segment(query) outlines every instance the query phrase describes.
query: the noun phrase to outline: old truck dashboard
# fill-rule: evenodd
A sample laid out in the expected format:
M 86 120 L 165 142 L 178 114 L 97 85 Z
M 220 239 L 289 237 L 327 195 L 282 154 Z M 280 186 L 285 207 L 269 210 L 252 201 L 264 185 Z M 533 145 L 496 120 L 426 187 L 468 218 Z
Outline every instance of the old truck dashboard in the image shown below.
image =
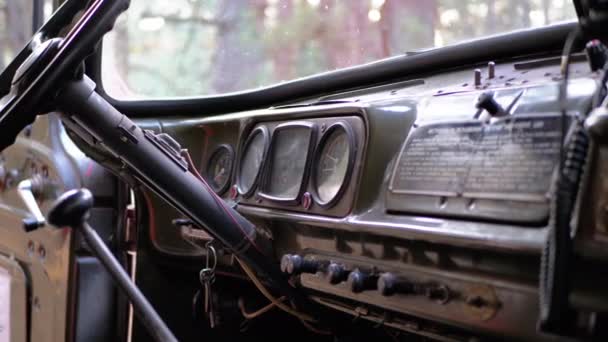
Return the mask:
M 600 74 L 590 70 L 585 54 L 576 54 L 571 67 L 564 112 L 560 106 L 560 59 L 552 55 L 532 56 L 517 60 L 493 61 L 383 85 L 313 98 L 265 109 L 200 118 L 141 119 L 137 122 L 143 127 L 172 134 L 189 151 L 203 177 L 216 194 L 256 224 L 259 232 L 270 237 L 280 268 L 320 304 L 360 318 L 440 340 L 453 335 L 455 340 L 476 337 L 476 332 L 519 339 L 542 339 L 537 333 L 539 264 L 549 222 L 550 199 L 566 124 L 589 110 L 597 89 Z M 159 199 L 148 193 L 149 219 L 155 223 L 148 237 L 157 252 L 174 260 L 204 258 L 206 235 L 187 225 L 175 226 L 165 210 L 171 210 Z M 239 274 L 231 257 L 219 258 L 226 274 Z

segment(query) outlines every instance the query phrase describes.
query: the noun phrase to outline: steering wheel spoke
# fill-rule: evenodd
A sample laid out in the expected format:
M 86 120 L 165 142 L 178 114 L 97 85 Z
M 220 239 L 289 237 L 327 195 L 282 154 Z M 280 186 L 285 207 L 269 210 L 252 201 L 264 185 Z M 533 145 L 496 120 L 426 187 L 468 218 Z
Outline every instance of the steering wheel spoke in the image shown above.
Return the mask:
M 49 104 L 63 84 L 75 75 L 86 58 L 95 48 L 106 32 L 112 29 L 118 15 L 128 8 L 130 0 L 94 0 L 86 7 L 87 1 L 69 0 L 60 7 L 49 20 L 34 36 L 30 42 L 9 65 L 0 76 L 0 92 L 4 97 L 0 105 L 0 152 L 15 141 L 17 134 L 26 126 L 34 121 L 36 115 L 49 111 L 53 108 Z M 58 37 L 65 34 L 65 38 Z

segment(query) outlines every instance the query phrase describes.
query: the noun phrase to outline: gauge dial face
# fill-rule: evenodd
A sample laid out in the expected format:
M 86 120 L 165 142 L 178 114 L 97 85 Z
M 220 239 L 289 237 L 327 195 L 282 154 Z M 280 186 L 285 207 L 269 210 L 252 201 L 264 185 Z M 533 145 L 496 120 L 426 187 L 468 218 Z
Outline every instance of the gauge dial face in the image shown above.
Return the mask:
M 245 147 L 243 157 L 240 163 L 239 170 L 238 187 L 241 194 L 248 194 L 255 184 L 266 153 L 267 143 L 267 135 L 263 129 L 255 129 Z
M 226 191 L 229 184 L 234 157 L 234 153 L 231 147 L 226 145 L 221 145 L 212 154 L 207 165 L 206 174 L 208 183 L 216 193 L 220 194 Z
M 277 199 L 288 200 L 296 200 L 301 191 L 308 159 L 311 134 L 311 127 L 305 126 L 287 126 L 283 128 L 275 130 L 271 148 L 270 173 L 265 188 L 265 193 Z
M 329 203 L 337 196 L 344 184 L 349 171 L 352 151 L 351 138 L 343 126 L 335 126 L 335 128 L 328 131 L 326 136 L 322 139 L 322 145 L 319 153 L 315 169 L 314 181 L 316 193 L 319 201 L 322 203 Z

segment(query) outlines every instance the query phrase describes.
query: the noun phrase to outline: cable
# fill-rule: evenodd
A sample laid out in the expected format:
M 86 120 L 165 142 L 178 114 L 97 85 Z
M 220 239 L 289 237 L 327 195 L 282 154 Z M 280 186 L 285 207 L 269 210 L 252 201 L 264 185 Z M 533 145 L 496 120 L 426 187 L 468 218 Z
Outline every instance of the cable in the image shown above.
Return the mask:
M 265 287 L 250 268 L 235 255 L 235 258 L 241 267 L 261 293 L 271 302 L 264 313 L 275 306 L 305 322 L 316 322 L 317 320 L 310 316 L 289 307 L 281 302 L 281 300 L 275 298 Z M 218 205 L 224 209 L 223 202 L 215 193 L 196 169 L 190 156 L 187 150 L 182 150 L 181 154 L 186 160 L 190 170 L 203 184 L 214 197 Z M 252 245 L 256 248 L 258 247 L 248 236 L 244 236 L 249 239 Z M 240 227 L 240 226 L 233 217 L 234 222 Z M 244 314 L 247 313 L 243 311 Z
M 563 165 L 562 163 L 564 159 L 563 152 L 563 148 L 566 137 L 566 128 L 568 97 L 568 89 L 569 71 L 571 55 L 574 48 L 574 44 L 582 33 L 581 29 L 578 25 L 575 29 L 570 32 L 566 39 L 562 52 L 560 70 L 562 76 L 562 80 L 560 83 L 558 91 L 558 104 L 560 109 L 561 119 L 561 123 L 562 143 L 560 146 L 560 156 L 559 165 L 561 170 Z
M 243 234 L 244 240 L 248 240 L 249 244 L 262 254 L 264 254 L 259 246 L 255 242 L 247 233 L 238 221 L 226 206 L 224 202 L 215 192 L 208 184 L 198 171 L 195 166 L 191 157 L 187 149 L 181 149 L 180 154 L 185 160 L 188 165 L 188 169 L 196 178 L 200 180 L 207 191 L 212 197 L 217 205 L 223 210 L 228 217 L 230 217 L 234 224 L 240 229 Z
M 244 301 L 242 297 L 240 297 L 238 301 L 238 305 L 242 315 L 247 319 L 253 319 L 269 311 L 275 307 L 276 305 L 272 302 L 261 308 L 251 313 L 247 312 L 245 306 Z M 278 298 L 278 301 L 282 302 L 287 298 L 283 296 L 283 297 Z
M 301 320 L 309 322 L 317 322 L 317 320 L 310 316 L 304 313 L 302 313 L 288 306 L 281 302 L 272 295 L 261 282 L 247 264 L 243 262 L 237 257 L 235 255 L 235 258 L 243 270 L 249 277 L 258 289 L 268 300 L 279 308 L 288 313 L 296 317 Z
M 307 322 L 304 320 L 300 319 L 300 321 L 303 325 L 306 328 L 314 333 L 322 335 L 332 335 L 332 332 L 327 330 L 323 330 L 315 327 L 311 324 Z
M 559 167 L 553 195 L 551 199 L 550 216 L 548 227 L 546 244 L 542 254 L 539 286 L 540 312 L 540 330 L 558 333 L 567 334 L 573 325 L 568 298 L 570 284 L 568 275 L 572 251 L 571 227 L 570 223 L 574 209 L 582 175 L 586 161 L 588 148 L 588 138 L 583 126 L 583 120 L 579 117 L 575 117 L 574 126 L 566 144 L 567 99 L 570 57 L 576 41 L 581 36 L 581 31 L 578 27 L 568 35 L 564 46 L 561 69 L 562 75 L 562 81 L 559 88 L 559 104 L 561 119 L 562 142 L 560 146 L 560 152 Z
M 601 100 L 605 97 L 606 93 L 606 84 L 608 81 L 608 63 L 606 63 L 602 69 L 602 76 L 600 81 L 599 86 L 593 97 L 592 104 L 591 108 L 596 108 L 601 105 Z

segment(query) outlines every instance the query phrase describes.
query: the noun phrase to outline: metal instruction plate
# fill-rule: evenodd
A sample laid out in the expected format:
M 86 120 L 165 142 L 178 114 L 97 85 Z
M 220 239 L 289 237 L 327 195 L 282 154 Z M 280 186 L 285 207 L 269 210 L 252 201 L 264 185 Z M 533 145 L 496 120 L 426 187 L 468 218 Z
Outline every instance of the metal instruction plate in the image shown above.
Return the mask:
M 410 135 L 401 152 L 392 176 L 389 188 L 391 193 L 398 194 L 441 196 L 533 202 L 545 202 L 559 157 L 561 140 L 561 118 L 559 114 L 538 114 L 511 117 L 488 124 L 475 120 L 458 122 L 430 124 L 416 128 Z

